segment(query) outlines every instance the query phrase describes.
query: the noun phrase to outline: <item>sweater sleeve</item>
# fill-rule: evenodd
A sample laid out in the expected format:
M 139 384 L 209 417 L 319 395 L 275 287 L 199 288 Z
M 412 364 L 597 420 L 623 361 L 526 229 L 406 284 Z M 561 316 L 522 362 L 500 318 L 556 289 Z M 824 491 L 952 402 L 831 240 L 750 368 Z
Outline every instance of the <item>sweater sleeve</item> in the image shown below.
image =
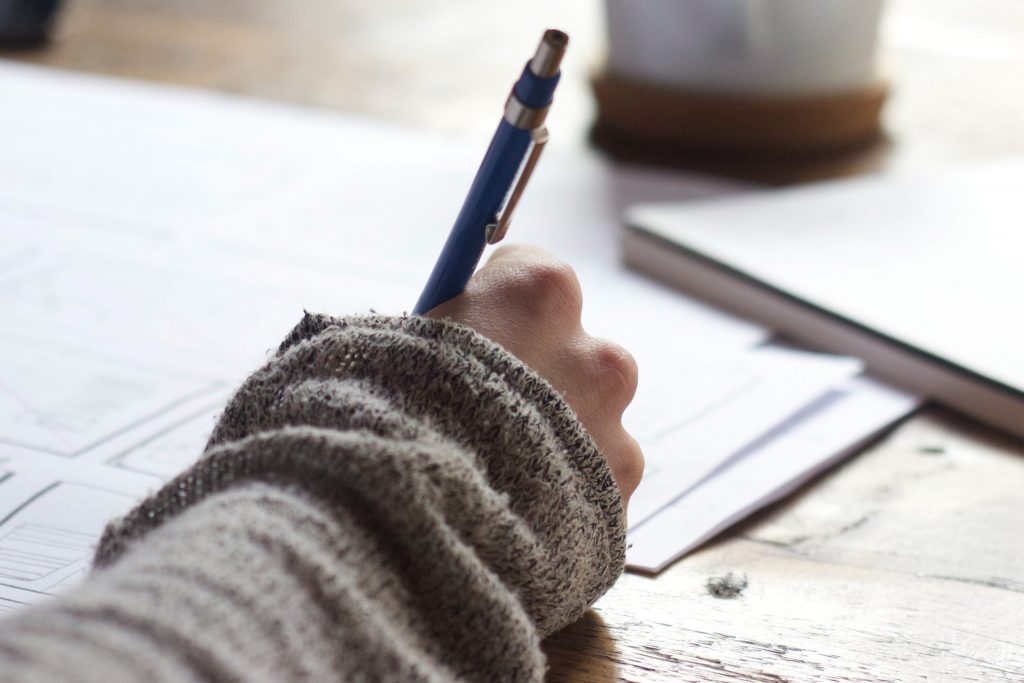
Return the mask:
M 0 622 L 0 680 L 122 681 L 542 680 L 545 668 L 539 640 L 578 618 L 618 578 L 624 562 L 624 513 L 609 467 L 565 402 L 547 383 L 501 347 L 463 326 L 424 318 L 359 317 L 339 319 L 307 314 L 268 364 L 251 376 L 228 404 L 199 462 L 108 528 L 101 541 L 92 574 L 79 588 L 41 607 Z

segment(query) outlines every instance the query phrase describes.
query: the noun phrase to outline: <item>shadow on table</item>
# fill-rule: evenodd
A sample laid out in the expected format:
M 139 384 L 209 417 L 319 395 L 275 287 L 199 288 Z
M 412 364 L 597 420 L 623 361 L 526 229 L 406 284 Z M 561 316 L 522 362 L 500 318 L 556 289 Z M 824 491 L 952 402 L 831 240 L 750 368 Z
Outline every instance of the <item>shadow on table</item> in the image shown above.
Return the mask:
M 599 615 L 591 609 L 581 619 L 546 639 L 541 645 L 549 661 L 550 668 L 546 679 L 548 683 L 568 682 L 577 683 L 604 683 L 620 680 L 617 662 L 620 654 L 610 631 Z

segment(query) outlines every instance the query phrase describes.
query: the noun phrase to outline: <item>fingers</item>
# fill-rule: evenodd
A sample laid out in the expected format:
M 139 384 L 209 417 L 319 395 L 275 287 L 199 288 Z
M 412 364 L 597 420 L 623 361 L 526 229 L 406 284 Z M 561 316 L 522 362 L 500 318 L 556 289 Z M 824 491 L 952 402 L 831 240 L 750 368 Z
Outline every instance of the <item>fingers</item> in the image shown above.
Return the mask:
M 586 384 L 595 388 L 594 394 L 600 404 L 602 410 L 618 419 L 634 397 L 638 383 L 638 369 L 635 359 L 625 348 L 611 341 L 586 336 L 579 346 L 572 363 L 574 370 L 573 374 Z
M 638 366 L 630 353 L 617 344 L 605 340 L 586 337 L 576 348 L 566 366 L 566 381 L 570 391 L 582 392 L 575 395 L 564 394 L 601 451 L 607 459 L 625 505 L 640 482 L 644 468 L 644 460 L 639 443 L 622 427 L 621 418 L 636 392 L 638 381 Z

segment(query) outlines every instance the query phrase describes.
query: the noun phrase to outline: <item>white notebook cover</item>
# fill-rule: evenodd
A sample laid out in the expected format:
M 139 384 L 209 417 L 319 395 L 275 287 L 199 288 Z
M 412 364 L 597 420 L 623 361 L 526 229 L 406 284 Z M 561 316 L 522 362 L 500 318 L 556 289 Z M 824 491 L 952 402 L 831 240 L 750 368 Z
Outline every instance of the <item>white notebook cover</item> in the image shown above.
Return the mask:
M 936 177 L 859 179 L 704 202 L 638 205 L 629 210 L 624 241 L 625 260 L 631 265 L 816 348 L 862 357 L 875 375 L 942 402 L 1011 433 L 1024 437 L 1024 220 L 1020 208 L 1024 191 L 1024 159 L 1016 159 Z

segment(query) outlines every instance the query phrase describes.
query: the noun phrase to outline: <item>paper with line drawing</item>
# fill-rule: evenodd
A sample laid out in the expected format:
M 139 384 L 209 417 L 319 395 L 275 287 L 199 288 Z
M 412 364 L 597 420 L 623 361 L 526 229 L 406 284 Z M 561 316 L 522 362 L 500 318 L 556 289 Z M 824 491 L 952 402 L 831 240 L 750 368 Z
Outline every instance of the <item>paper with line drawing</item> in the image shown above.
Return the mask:
M 44 600 L 81 580 L 105 523 L 196 460 L 233 387 L 270 355 L 305 309 L 333 313 L 400 313 L 412 306 L 479 160 L 480 149 L 390 128 L 269 105 L 0 64 L 5 126 L 0 127 L 0 427 L 0 616 Z M 573 262 L 584 288 L 583 322 L 589 332 L 621 341 L 641 364 L 636 406 L 624 418 L 648 453 L 649 522 L 661 519 L 655 509 L 678 498 L 776 425 L 858 371 L 850 361 L 760 348 L 770 333 L 628 272 L 618 263 L 619 191 L 632 186 L 635 172 L 585 158 L 550 156 L 540 165 L 509 238 L 540 245 Z M 687 196 L 731 191 L 729 184 L 664 177 L 660 186 Z M 380 201 L 395 185 L 414 188 L 415 203 Z M 742 488 L 744 513 L 764 503 L 764 492 Z M 675 551 L 693 535 L 664 534 L 658 542 Z M 142 121 L 175 121 L 159 137 Z M 639 492 L 630 515 L 644 514 Z M 58 115 L 72 102 L 75 116 Z

